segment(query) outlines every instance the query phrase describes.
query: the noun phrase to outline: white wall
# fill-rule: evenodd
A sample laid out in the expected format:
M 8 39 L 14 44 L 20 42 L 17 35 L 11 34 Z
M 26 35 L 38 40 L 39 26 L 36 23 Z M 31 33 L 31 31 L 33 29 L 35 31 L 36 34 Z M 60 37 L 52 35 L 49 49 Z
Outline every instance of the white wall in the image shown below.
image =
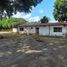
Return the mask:
M 64 29 L 66 35 L 67 33 L 67 26 L 65 26 L 65 31 Z
M 65 26 L 50 26 L 50 35 L 53 36 L 64 36 L 64 35 L 66 31 L 66 30 Z M 54 27 L 62 27 L 62 32 L 54 32 Z
M 39 35 L 49 35 L 49 27 L 47 26 L 45 27 L 39 27 Z
M 12 28 L 13 33 L 14 32 L 17 32 L 19 30 L 16 28 Z
M 39 27 L 39 35 L 44 35 L 57 36 L 65 36 L 65 35 L 67 32 L 67 26 L 49 26 L 51 27 L 47 26 L 45 27 Z M 62 27 L 62 32 L 54 32 L 54 27 Z
M 49 26 L 51 27 L 47 26 L 45 27 L 39 27 L 39 33 L 40 35 L 44 35 L 57 36 L 65 36 L 65 35 L 67 32 L 67 26 Z M 54 32 L 54 27 L 62 27 L 62 32 Z
M 32 27 L 27 27 L 25 28 L 24 28 L 23 32 L 22 30 L 21 32 L 19 27 L 19 32 L 24 33 L 35 33 L 35 27 L 31 28 Z
M 27 30 L 29 31 L 27 32 L 32 33 L 36 33 L 35 27 L 33 27 Z
M 67 33 L 67 26 L 50 26 L 50 29 L 49 29 L 49 26 L 45 26 L 45 27 L 39 27 L 39 35 L 50 35 L 50 36 L 64 36 L 64 34 L 66 34 Z M 24 33 L 25 31 L 26 33 L 36 33 L 36 27 L 32 27 L 31 29 L 29 26 L 28 28 L 24 28 L 24 31 L 20 31 L 20 28 L 13 28 L 13 32 L 17 32 L 19 30 L 19 32 Z M 62 27 L 62 32 L 54 32 L 54 27 Z M 50 30 L 50 31 L 49 31 Z

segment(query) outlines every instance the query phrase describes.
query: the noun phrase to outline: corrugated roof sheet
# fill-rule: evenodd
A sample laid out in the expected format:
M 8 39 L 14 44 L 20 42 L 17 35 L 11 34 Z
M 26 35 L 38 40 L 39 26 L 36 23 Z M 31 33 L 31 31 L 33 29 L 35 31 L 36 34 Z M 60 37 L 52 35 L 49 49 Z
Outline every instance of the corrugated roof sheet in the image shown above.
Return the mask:
M 67 26 L 67 22 L 60 22 L 56 23 L 43 23 L 31 24 L 24 24 L 18 26 L 22 27 L 35 27 L 48 26 Z

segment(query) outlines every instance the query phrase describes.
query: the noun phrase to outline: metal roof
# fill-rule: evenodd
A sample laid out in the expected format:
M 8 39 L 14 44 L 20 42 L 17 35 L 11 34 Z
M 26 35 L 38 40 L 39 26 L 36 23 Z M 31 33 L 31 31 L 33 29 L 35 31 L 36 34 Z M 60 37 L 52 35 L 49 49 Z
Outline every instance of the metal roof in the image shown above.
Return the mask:
M 67 22 L 60 22 L 56 23 L 43 23 L 31 24 L 24 24 L 18 26 L 20 27 L 37 27 L 50 26 L 67 26 Z

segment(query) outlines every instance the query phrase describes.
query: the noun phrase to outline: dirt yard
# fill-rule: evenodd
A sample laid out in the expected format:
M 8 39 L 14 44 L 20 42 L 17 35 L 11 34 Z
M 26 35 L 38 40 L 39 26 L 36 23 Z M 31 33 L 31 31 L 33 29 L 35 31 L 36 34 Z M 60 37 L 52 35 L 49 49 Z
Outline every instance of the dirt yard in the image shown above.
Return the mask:
M 66 38 L 56 37 L 57 38 L 53 37 L 46 37 L 42 36 L 28 35 L 29 36 L 23 35 L 16 35 L 18 36 L 14 35 L 10 36 L 11 35 L 5 36 L 7 35 L 2 36 L 4 35 L 0 35 L 0 67 L 67 67 L 67 46 L 65 42 L 66 40 Z

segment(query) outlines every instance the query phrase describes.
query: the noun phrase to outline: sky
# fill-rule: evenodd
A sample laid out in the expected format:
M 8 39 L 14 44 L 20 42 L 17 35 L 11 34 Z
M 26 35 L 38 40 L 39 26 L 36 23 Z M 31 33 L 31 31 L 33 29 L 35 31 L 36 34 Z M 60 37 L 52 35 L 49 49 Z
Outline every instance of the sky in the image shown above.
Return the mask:
M 36 6 L 37 7 L 32 7 L 31 13 L 26 14 L 22 12 L 23 13 L 19 13 L 19 11 L 16 15 L 12 15 L 14 16 L 12 17 L 23 18 L 28 21 L 31 22 L 35 21 L 33 22 L 38 21 L 45 16 L 46 16 L 51 20 L 48 22 L 56 22 L 56 21 L 53 16 L 54 5 L 54 1 L 56 0 L 43 0 L 43 1 Z

